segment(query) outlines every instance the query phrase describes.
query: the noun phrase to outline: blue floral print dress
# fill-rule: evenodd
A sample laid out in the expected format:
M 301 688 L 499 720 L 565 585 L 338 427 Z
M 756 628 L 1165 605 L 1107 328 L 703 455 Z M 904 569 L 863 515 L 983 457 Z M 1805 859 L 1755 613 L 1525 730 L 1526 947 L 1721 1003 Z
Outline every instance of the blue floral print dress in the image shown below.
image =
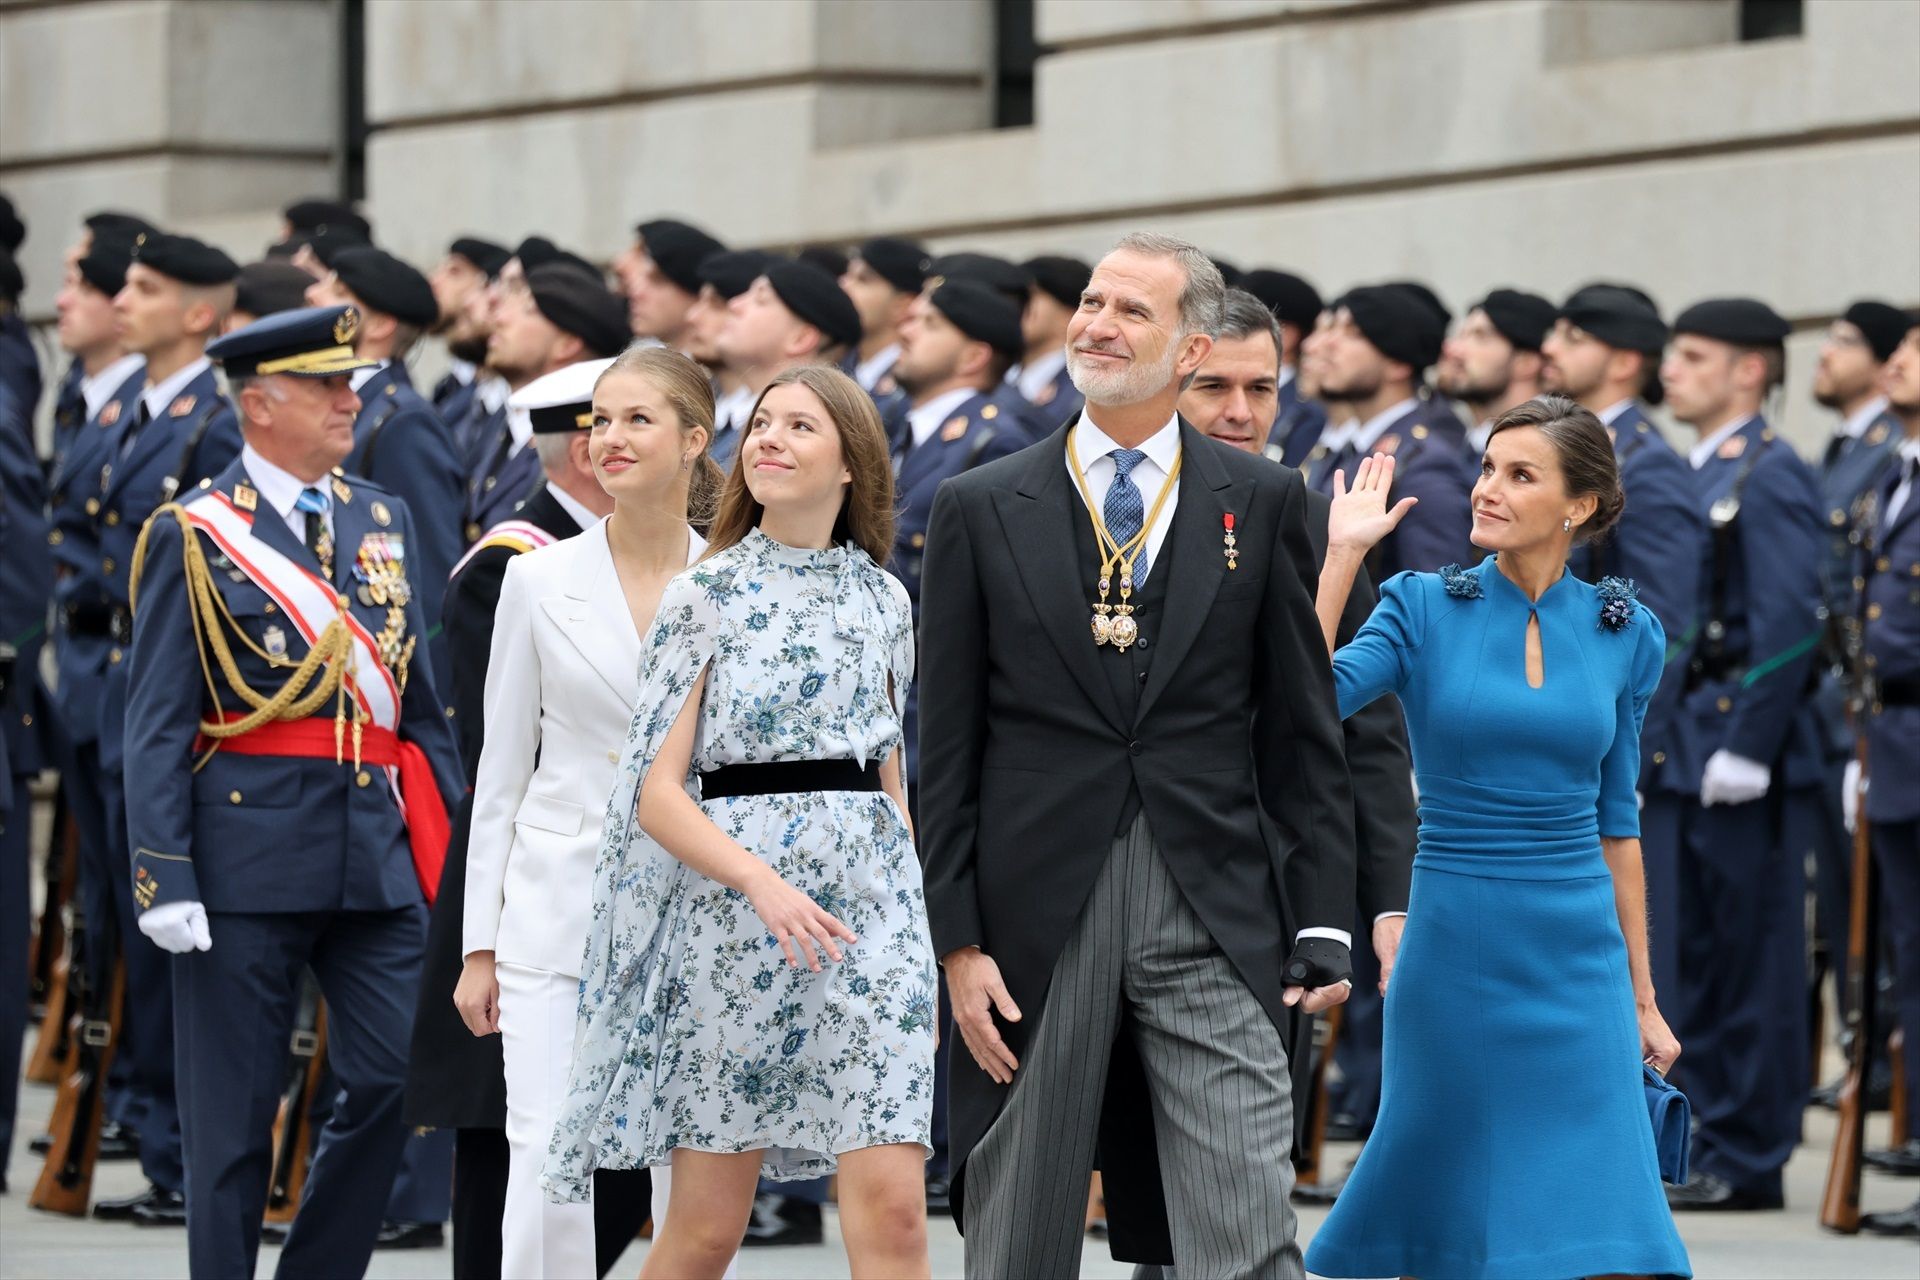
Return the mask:
M 904 588 L 853 543 L 818 551 L 787 547 L 757 530 L 668 584 L 643 649 L 640 694 L 609 807 L 596 874 L 569 1091 L 542 1176 L 550 1198 L 585 1202 L 593 1168 L 666 1165 L 677 1146 L 716 1153 L 764 1149 L 763 1174 L 780 1181 L 832 1173 L 839 1153 L 884 1144 L 930 1142 L 937 983 L 919 866 L 903 814 L 881 790 L 736 796 L 701 801 L 702 810 L 728 835 L 849 926 L 860 939 L 817 973 L 792 968 L 744 895 L 693 871 L 650 839 L 633 818 L 640 785 L 703 669 L 707 674 L 687 791 L 699 799 L 698 773 L 736 764 L 829 759 L 882 762 L 903 742 L 899 714 L 914 667 L 910 606 Z

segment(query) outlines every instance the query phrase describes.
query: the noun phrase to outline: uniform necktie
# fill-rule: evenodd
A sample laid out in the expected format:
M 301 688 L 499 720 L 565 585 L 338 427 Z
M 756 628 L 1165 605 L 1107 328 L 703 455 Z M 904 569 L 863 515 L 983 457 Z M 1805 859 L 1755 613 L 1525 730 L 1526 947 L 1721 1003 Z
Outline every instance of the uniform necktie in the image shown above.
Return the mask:
M 1144 505 L 1141 493 L 1129 474 L 1148 456 L 1140 449 L 1115 449 L 1109 455 L 1115 463 L 1115 476 L 1107 491 L 1103 506 L 1103 518 L 1107 529 L 1115 544 L 1123 548 L 1141 529 L 1144 517 Z M 1149 558 L 1143 542 L 1132 567 L 1132 577 L 1136 585 L 1145 579 Z
M 1900 482 L 1890 496 L 1883 521 L 1885 527 L 1889 529 L 1897 518 L 1914 499 L 1915 484 L 1920 483 L 1920 456 L 1909 454 L 1904 457 Z
M 327 494 L 315 485 L 302 488 L 294 507 L 305 514 L 305 545 L 320 560 L 326 577 L 332 577 L 332 541 L 325 524 L 325 515 L 329 506 Z
M 144 397 L 138 403 L 137 411 L 131 424 L 124 435 L 120 452 L 122 458 L 126 457 L 132 450 L 139 434 L 151 421 L 153 415 Z

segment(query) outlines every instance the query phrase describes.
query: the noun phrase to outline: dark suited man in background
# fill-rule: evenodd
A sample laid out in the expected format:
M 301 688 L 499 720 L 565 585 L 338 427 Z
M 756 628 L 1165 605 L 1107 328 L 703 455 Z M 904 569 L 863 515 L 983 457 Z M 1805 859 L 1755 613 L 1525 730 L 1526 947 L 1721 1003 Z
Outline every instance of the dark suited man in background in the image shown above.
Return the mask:
M 1218 271 L 1196 247 L 1157 234 L 1129 235 L 1096 267 L 1069 331 L 1070 368 L 1088 404 L 1077 420 L 1031 449 L 948 481 L 936 499 L 922 589 L 921 813 L 931 930 L 949 982 L 962 1047 L 952 1074 L 953 1199 L 973 1276 L 1073 1274 L 1077 1269 L 1088 1174 L 1101 1166 L 1117 1258 L 1176 1265 L 1191 1275 L 1303 1275 L 1288 1200 L 1292 1122 L 1283 1027 L 1296 1003 L 1312 1011 L 1346 998 L 1354 888 L 1352 803 L 1327 659 L 1314 647 L 1314 560 L 1299 476 L 1206 440 L 1175 412 L 1182 384 L 1210 353 L 1225 290 Z M 1128 554 L 1117 597 L 1100 591 L 1102 529 Z M 1106 603 L 1107 644 L 1089 633 L 1089 602 Z

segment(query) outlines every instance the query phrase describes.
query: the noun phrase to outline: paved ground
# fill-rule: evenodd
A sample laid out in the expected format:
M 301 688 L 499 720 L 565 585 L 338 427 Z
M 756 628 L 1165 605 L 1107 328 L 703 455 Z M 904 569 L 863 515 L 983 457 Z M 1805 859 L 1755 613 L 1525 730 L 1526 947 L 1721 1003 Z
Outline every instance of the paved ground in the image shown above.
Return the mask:
M 1910 1242 L 1834 1236 L 1819 1230 L 1814 1217 L 1833 1127 L 1829 1113 L 1809 1111 L 1806 1144 L 1788 1168 L 1788 1209 L 1783 1212 L 1683 1218 L 1681 1225 L 1699 1277 L 1744 1280 L 1832 1277 L 1848 1280 L 1916 1280 L 1920 1275 L 1920 1248 Z M 0 1280 L 57 1277 L 179 1278 L 187 1273 L 182 1233 L 59 1218 L 28 1209 L 25 1200 L 40 1163 L 23 1149 L 27 1138 L 42 1129 L 53 1098 L 50 1087 L 28 1085 L 23 1095 L 17 1145 L 9 1165 L 12 1193 L 0 1197 Z M 804 1280 L 848 1275 L 830 1210 L 827 1246 L 753 1251 L 743 1256 L 742 1277 L 777 1277 Z M 444 1250 L 375 1254 L 371 1277 L 447 1277 L 452 1257 Z M 1890 1179 L 1869 1173 L 1864 1193 L 1868 1209 L 1898 1208 L 1920 1192 L 1920 1180 Z M 933 1275 L 957 1278 L 962 1270 L 962 1243 L 948 1220 L 933 1221 Z M 140 1188 L 136 1165 L 129 1163 L 103 1164 L 95 1188 L 96 1198 L 127 1194 Z M 1080 1274 L 1087 1277 L 1128 1277 L 1132 1269 L 1113 1262 L 1099 1243 L 1091 1243 Z M 637 1243 L 612 1274 L 623 1278 L 635 1275 L 646 1250 Z M 1301 1238 L 1308 1239 L 1325 1214 L 1313 1210 L 1302 1214 Z M 258 1275 L 271 1277 L 278 1251 L 263 1248 Z M 1873 1146 L 1885 1142 L 1885 1116 L 1880 1116 L 1869 1134 Z M 1332 1164 L 1341 1168 L 1351 1152 L 1339 1151 Z

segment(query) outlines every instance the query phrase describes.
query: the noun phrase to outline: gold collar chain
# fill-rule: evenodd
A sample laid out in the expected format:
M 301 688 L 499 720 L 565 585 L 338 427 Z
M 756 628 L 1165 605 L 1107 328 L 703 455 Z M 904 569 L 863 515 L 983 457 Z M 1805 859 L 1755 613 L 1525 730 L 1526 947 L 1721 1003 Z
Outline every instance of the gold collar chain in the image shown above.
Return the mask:
M 1080 495 L 1088 511 L 1102 556 L 1098 581 L 1099 598 L 1092 606 L 1090 629 L 1096 646 L 1112 644 L 1116 651 L 1125 652 L 1138 639 L 1138 627 L 1130 601 L 1134 585 L 1133 569 L 1152 529 L 1174 488 L 1184 462 L 1184 450 L 1176 459 L 1139 530 L 1123 545 L 1118 545 L 1105 524 L 1101 511 L 1092 499 L 1085 475 L 1073 447 L 1073 428 L 1069 429 L 1066 439 L 1067 460 Z M 1114 568 L 1119 567 L 1121 574 L 1119 604 L 1108 604 Z

